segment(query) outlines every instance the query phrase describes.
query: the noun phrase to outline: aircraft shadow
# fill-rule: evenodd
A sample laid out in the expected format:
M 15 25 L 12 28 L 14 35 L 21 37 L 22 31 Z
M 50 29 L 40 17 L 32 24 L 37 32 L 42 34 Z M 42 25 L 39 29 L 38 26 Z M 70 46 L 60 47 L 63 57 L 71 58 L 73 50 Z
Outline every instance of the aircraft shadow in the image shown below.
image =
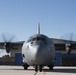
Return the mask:
M 65 69 L 55 69 L 51 70 L 47 69 L 43 69 L 44 72 L 52 72 L 65 73 L 76 73 L 76 68 L 74 69 L 75 68 L 71 69 L 72 68 L 68 69 L 64 68 Z M 35 69 L 28 69 L 27 71 L 35 71 Z M 24 69 L 12 69 L 15 70 L 22 70 Z M 27 70 L 24 70 L 25 71 Z
M 52 72 L 65 73 L 76 73 L 76 68 L 70 68 L 68 69 L 66 68 L 62 69 L 64 68 L 59 68 L 51 70 L 47 69 L 44 68 L 43 71 L 46 72 Z M 1 70 L 16 70 L 29 71 L 35 71 L 35 69 L 30 69 L 26 70 L 20 69 L 0 69 Z
M 66 69 L 55 69 L 51 70 L 47 69 L 44 69 L 45 72 L 54 72 L 65 73 L 76 73 L 76 69 L 68 69 L 64 68 Z

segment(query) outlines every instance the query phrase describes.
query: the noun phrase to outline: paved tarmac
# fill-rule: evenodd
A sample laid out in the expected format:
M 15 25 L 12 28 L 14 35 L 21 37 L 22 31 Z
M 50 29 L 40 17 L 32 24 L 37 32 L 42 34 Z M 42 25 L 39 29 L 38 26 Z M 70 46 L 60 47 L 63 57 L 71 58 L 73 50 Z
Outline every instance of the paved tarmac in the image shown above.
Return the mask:
M 0 66 L 0 75 L 76 75 L 76 67 L 54 67 L 54 70 L 49 70 L 48 67 L 44 67 L 43 72 L 36 72 L 38 73 L 35 72 L 33 67 L 29 67 L 28 70 L 23 70 L 23 67 L 21 66 Z

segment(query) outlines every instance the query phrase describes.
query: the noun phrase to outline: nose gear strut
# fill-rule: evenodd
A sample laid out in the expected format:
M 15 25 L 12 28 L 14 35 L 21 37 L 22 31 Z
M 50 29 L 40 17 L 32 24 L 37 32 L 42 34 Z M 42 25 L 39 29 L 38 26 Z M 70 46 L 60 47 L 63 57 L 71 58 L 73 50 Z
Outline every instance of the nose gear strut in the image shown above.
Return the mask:
M 38 69 L 41 73 L 42 71 L 42 65 L 36 65 L 35 67 L 35 71 L 38 72 Z

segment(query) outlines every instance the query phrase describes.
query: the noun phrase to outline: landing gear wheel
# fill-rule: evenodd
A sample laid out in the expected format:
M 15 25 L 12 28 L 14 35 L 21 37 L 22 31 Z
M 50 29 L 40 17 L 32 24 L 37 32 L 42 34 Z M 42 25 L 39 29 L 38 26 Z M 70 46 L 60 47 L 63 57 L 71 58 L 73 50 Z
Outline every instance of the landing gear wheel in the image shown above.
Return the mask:
M 50 66 L 49 69 L 52 70 L 53 70 L 53 67 Z
M 23 65 L 22 65 L 24 68 L 24 70 L 27 70 L 29 66 L 27 63 L 23 63 Z
M 40 72 L 42 72 L 42 65 L 40 65 L 39 68 Z
M 38 65 L 35 66 L 35 70 L 37 73 L 38 69 Z
M 24 70 L 27 70 L 29 68 L 26 66 L 24 66 Z

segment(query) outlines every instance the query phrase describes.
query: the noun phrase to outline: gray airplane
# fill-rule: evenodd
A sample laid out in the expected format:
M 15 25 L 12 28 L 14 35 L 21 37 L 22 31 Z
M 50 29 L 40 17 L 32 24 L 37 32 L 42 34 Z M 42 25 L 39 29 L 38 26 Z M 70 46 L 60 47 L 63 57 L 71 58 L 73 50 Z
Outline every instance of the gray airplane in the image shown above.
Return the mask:
M 24 43 L 22 49 L 23 62 L 23 66 L 25 70 L 27 70 L 29 66 L 34 66 L 36 72 L 37 70 L 38 72 L 38 68 L 40 72 L 41 72 L 44 66 L 48 66 L 50 68 L 48 69 L 53 69 L 54 65 L 55 55 L 55 48 L 53 42 L 50 40 L 51 39 L 46 36 L 42 34 L 40 34 L 40 24 L 38 24 L 38 33 L 30 37 L 27 42 Z
M 34 66 L 35 70 L 36 71 L 40 70 L 41 72 L 44 66 L 48 66 L 50 68 L 48 69 L 53 69 L 54 65 L 55 57 L 55 49 L 56 51 L 57 52 L 71 54 L 72 52 L 72 50 L 76 50 L 76 41 L 68 40 L 59 39 L 49 38 L 46 36 L 42 34 L 40 34 L 40 24 L 38 24 L 38 29 L 36 30 L 38 30 L 37 34 L 34 35 L 29 38 L 27 42 L 22 41 L 14 42 L 13 41 L 15 37 L 14 35 L 10 37 L 6 36 L 6 34 L 2 34 L 3 42 L 0 41 L 0 49 L 5 49 L 8 54 L 11 52 L 12 54 L 12 50 L 17 50 L 15 49 L 20 50 L 22 49 L 23 66 L 25 70 L 26 69 L 27 70 L 29 66 Z M 60 41 L 62 42 L 59 42 Z

